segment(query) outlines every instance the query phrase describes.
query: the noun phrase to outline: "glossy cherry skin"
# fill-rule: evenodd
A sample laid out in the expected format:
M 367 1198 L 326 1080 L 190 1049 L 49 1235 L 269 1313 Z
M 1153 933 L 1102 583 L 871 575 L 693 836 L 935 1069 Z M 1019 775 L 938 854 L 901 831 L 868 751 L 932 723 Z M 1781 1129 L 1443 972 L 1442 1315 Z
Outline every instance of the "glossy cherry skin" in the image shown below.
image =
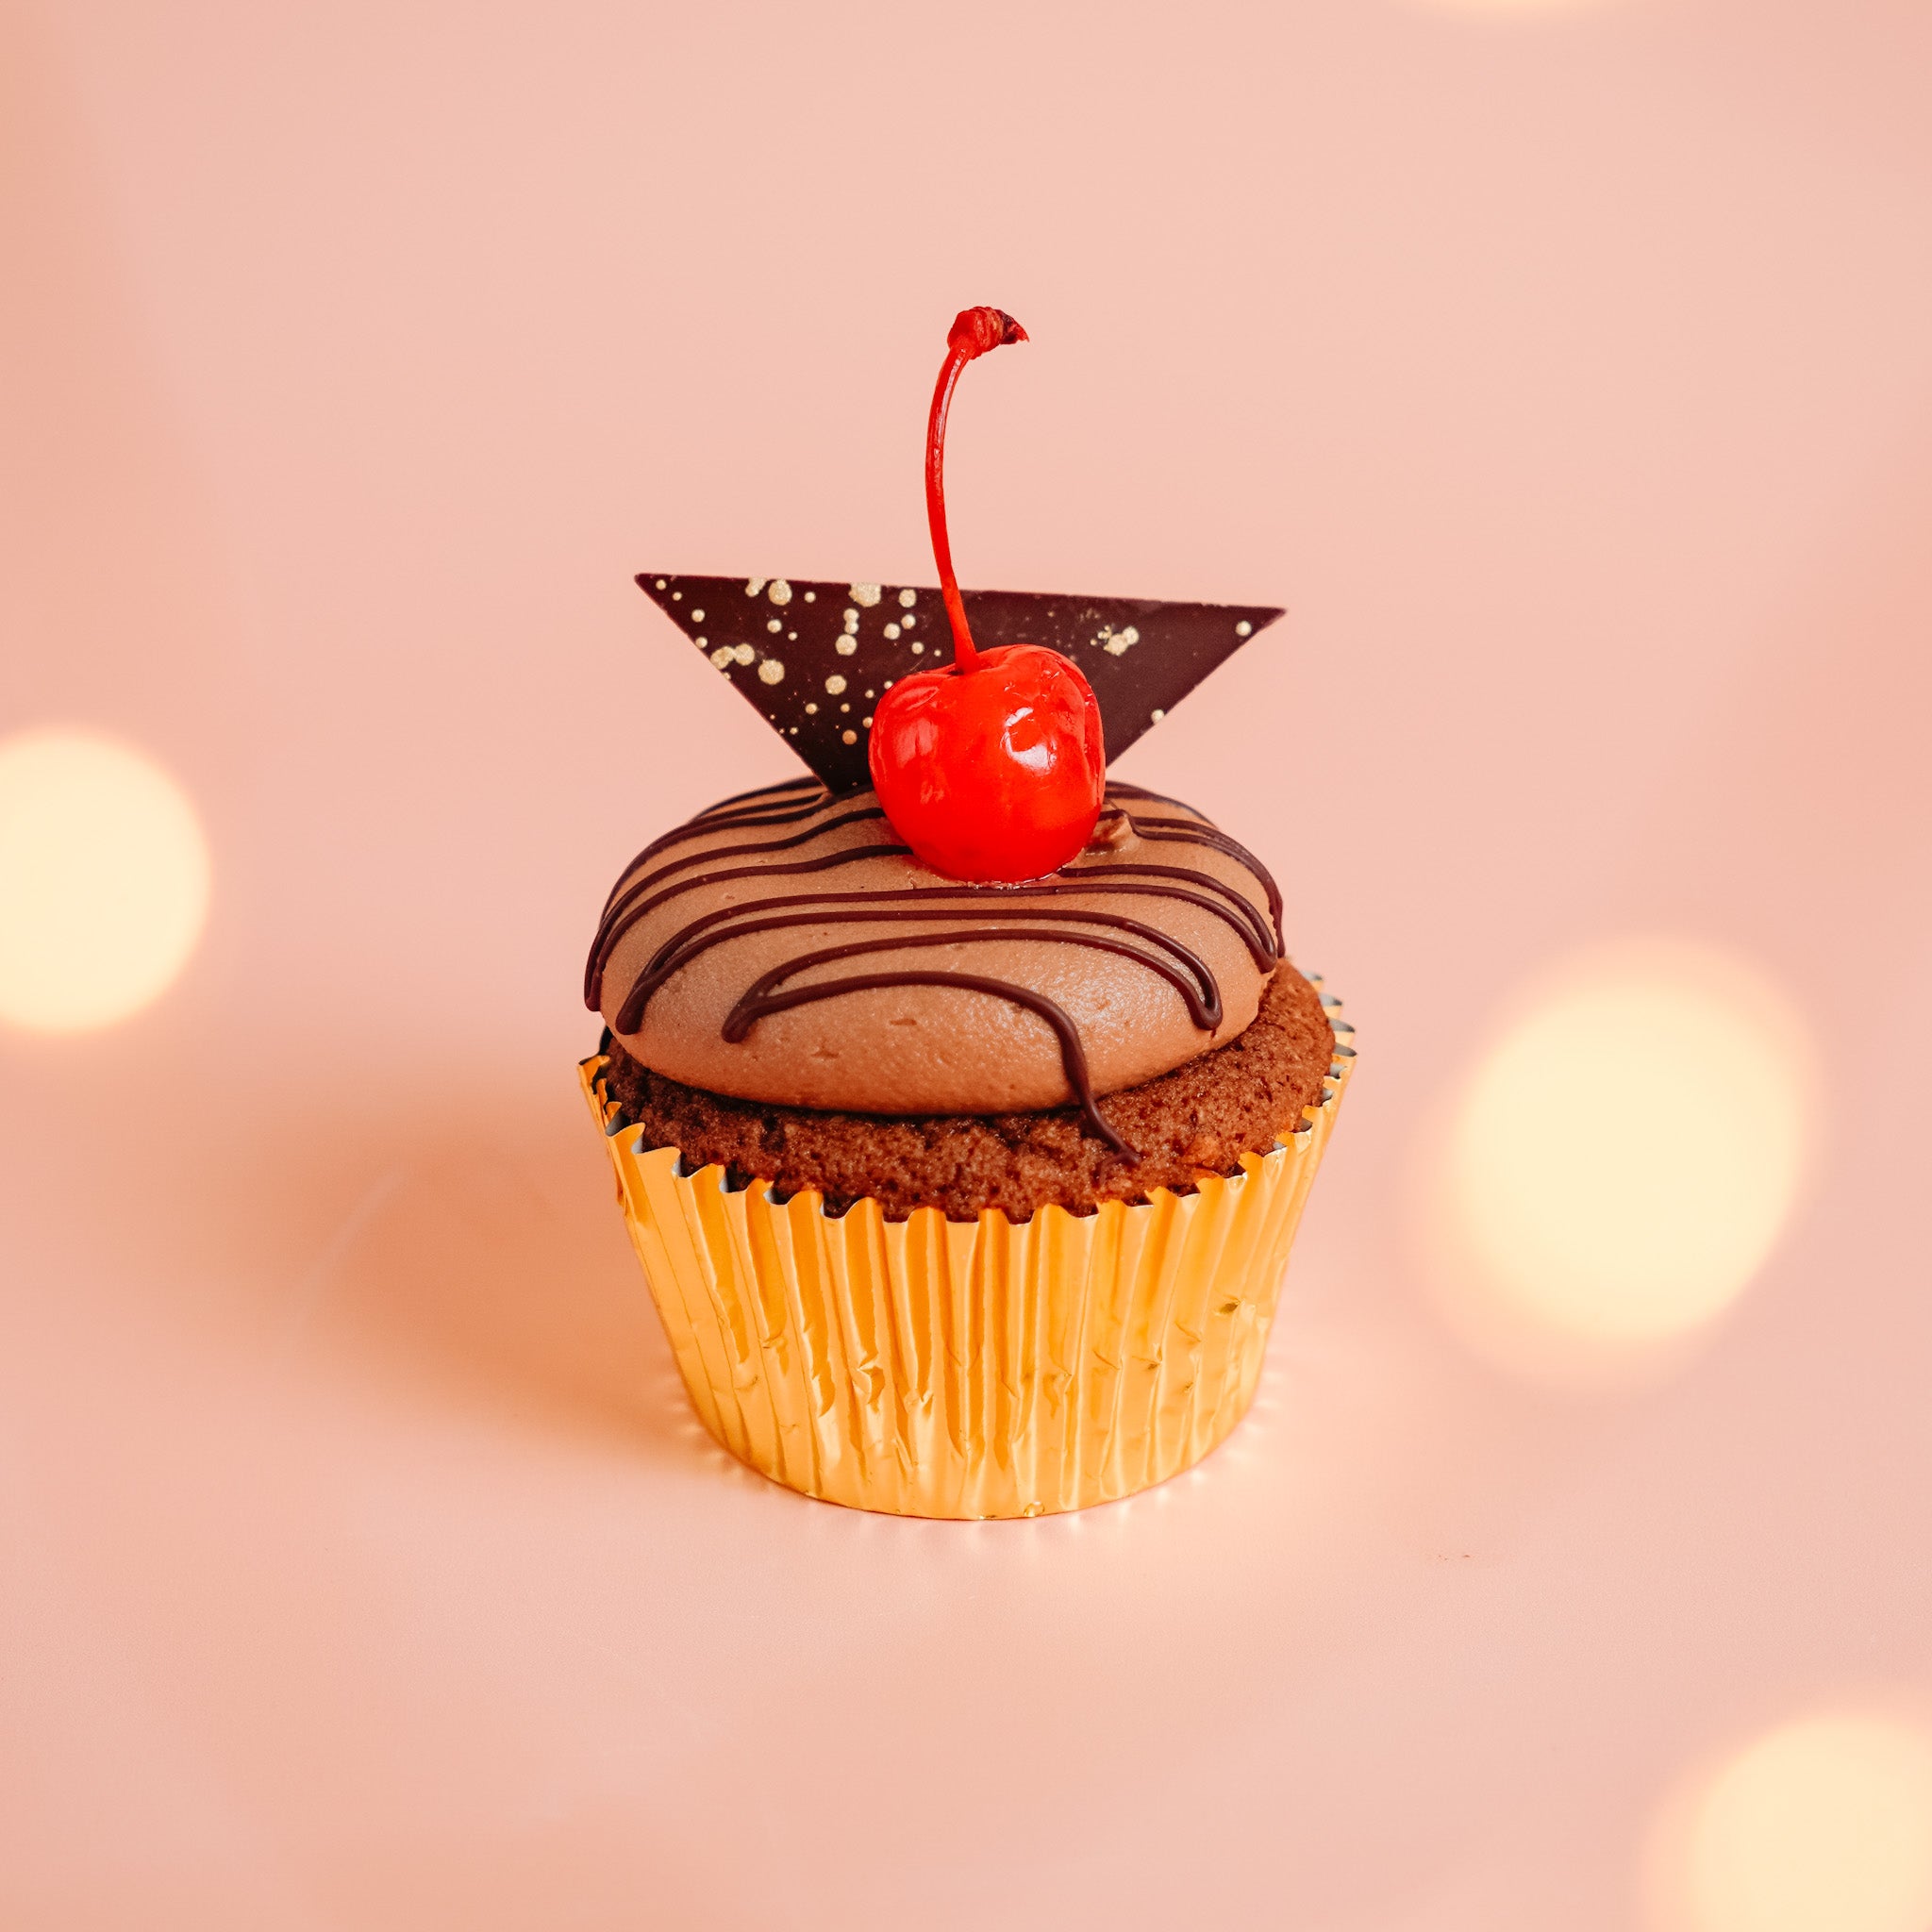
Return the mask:
M 895 832 L 924 863 L 956 879 L 1017 884 L 1051 874 L 1077 856 L 1091 838 L 1103 802 L 1106 762 L 1099 708 L 1084 675 L 1065 656 L 1040 646 L 1023 643 L 980 650 L 968 669 L 952 666 L 918 673 L 895 683 L 875 705 L 869 763 L 877 796 Z

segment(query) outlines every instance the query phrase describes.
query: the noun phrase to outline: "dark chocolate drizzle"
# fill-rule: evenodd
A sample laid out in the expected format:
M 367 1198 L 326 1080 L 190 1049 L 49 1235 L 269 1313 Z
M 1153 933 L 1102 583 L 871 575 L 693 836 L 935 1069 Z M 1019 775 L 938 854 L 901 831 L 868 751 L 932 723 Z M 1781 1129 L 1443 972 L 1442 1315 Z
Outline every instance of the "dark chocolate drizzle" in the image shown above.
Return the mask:
M 635 1032 L 652 994 L 671 976 L 710 947 L 735 938 L 793 926 L 879 922 L 902 923 L 959 918 L 962 908 L 953 905 L 924 911 L 904 907 L 872 909 L 854 902 L 871 895 L 827 894 L 787 900 L 774 899 L 727 908 L 684 928 L 661 948 L 634 983 L 618 1016 L 623 1032 Z M 1161 963 L 1118 945 L 1107 948 L 1137 956 L 1180 990 L 1194 1024 L 1205 1031 L 1219 1026 L 1223 1013 L 1219 988 L 1205 961 L 1179 941 L 1141 922 L 1111 914 L 1067 908 L 1047 915 L 1058 923 L 1106 926 L 1141 937 L 1174 958 L 1192 975 L 1192 987 Z M 996 935 L 956 928 L 937 936 L 908 935 L 854 947 L 853 951 L 891 951 L 902 946 L 961 941 Z M 828 902 L 847 907 L 836 915 L 821 911 L 792 913 L 726 927 L 724 920 L 774 907 Z M 1041 917 L 1030 908 L 974 908 L 974 917 L 1026 922 Z M 1074 935 L 1037 929 L 1017 936 L 1081 943 Z M 946 899 L 941 891 L 899 895 Z
M 1085 1116 L 1093 1132 L 1131 1164 L 1140 1158 L 1097 1111 L 1083 1046 L 1070 1016 L 1057 1003 L 1030 990 L 994 978 L 952 971 L 920 972 L 894 971 L 860 974 L 752 999 L 748 993 L 734 1008 L 725 1024 L 725 1039 L 735 1041 L 743 1038 L 757 1019 L 793 1007 L 841 994 L 896 986 L 954 987 L 1000 998 L 1033 1011 L 1052 1027 L 1058 1038 L 1069 1087 L 1077 1094 Z M 782 970 L 796 970 L 803 960 Z
M 1129 1162 L 1138 1158 L 1100 1113 L 1079 1032 L 1063 1007 L 1010 981 L 954 971 L 889 970 L 785 988 L 795 974 L 841 959 L 1019 937 L 1101 950 L 1136 960 L 1174 987 L 1197 1029 L 1210 1032 L 1221 1024 L 1224 1004 L 1213 973 L 1194 951 L 1143 921 L 1091 908 L 1012 904 L 1074 896 L 1163 898 L 1190 904 L 1218 918 L 1240 937 L 1259 971 L 1270 971 L 1283 957 L 1280 892 L 1265 867 L 1236 841 L 1206 823 L 1139 814 L 1132 805 L 1185 806 L 1141 788 L 1117 783 L 1109 786 L 1103 818 L 1123 819 L 1138 838 L 1211 848 L 1243 865 L 1266 894 L 1268 918 L 1221 879 L 1192 867 L 1097 859 L 1071 864 L 1048 879 L 1023 886 L 947 885 L 788 893 L 720 907 L 683 926 L 661 944 L 628 989 L 614 1020 L 617 1034 L 635 1033 L 653 996 L 672 976 L 713 947 L 738 938 L 795 926 L 972 920 L 936 932 L 859 940 L 802 954 L 766 972 L 739 997 L 722 1028 L 727 1041 L 741 1041 L 760 1019 L 797 1007 L 860 991 L 904 986 L 958 987 L 1033 1011 L 1055 1032 L 1069 1087 L 1090 1129 Z M 649 844 L 626 866 L 608 900 L 585 970 L 585 1005 L 599 1009 L 608 960 L 626 933 L 654 910 L 689 891 L 719 883 L 818 874 L 872 858 L 905 856 L 908 848 L 887 839 L 797 861 L 691 869 L 793 849 L 855 824 L 884 821 L 876 806 L 840 811 L 800 833 L 707 849 L 630 875 L 676 845 L 708 834 L 797 824 L 837 802 L 815 780 L 800 779 L 728 797 Z

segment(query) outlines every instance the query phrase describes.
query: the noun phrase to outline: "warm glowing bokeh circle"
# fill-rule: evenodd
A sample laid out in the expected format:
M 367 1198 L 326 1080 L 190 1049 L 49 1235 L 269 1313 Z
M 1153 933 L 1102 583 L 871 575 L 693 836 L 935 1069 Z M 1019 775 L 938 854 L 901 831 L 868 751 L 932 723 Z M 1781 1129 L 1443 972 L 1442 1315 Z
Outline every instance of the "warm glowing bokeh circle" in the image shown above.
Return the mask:
M 1673 1828 L 1653 1922 L 1666 1932 L 1922 1932 L 1932 1924 L 1932 1737 L 1923 1725 L 1894 1714 L 1812 1715 L 1782 1724 L 1732 1754 L 1700 1780 Z
M 1796 1198 L 1807 1124 L 1805 1030 L 1779 995 L 1740 962 L 1697 948 L 1658 945 L 1619 948 L 1581 961 L 1525 1008 L 1479 1065 L 1465 1091 L 1452 1132 L 1449 1192 L 1468 1271 L 1491 1310 L 1589 1346 L 1614 1350 L 1663 1341 L 1704 1325 L 1737 1298 L 1766 1260 Z
M 208 845 L 192 806 L 175 779 L 144 754 L 108 738 L 80 732 L 42 730 L 0 741 L 0 1020 L 35 1032 L 73 1033 L 111 1025 L 148 1006 L 175 981 L 192 955 L 208 915 L 211 871 Z

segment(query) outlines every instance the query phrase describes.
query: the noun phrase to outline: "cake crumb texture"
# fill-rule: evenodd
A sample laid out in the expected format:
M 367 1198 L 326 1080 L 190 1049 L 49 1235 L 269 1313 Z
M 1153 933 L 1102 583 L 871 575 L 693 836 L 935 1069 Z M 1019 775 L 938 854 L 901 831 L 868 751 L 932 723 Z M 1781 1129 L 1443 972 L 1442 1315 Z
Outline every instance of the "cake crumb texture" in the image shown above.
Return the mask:
M 1264 991 L 1257 1017 L 1239 1038 L 1162 1075 L 1102 1099 L 1101 1112 L 1141 1158 L 1132 1164 L 1086 1133 L 1075 1108 L 1001 1115 L 876 1116 L 763 1105 L 687 1086 L 646 1069 L 612 1041 L 602 1078 L 626 1129 L 642 1127 L 648 1147 L 678 1147 L 687 1171 L 718 1164 L 733 1187 L 770 1181 L 781 1197 L 815 1189 L 834 1215 L 870 1195 L 895 1222 L 926 1206 L 962 1222 L 994 1207 L 1017 1223 L 1049 1203 L 1084 1214 L 1108 1200 L 1139 1201 L 1158 1186 L 1187 1193 L 1200 1176 L 1235 1173 L 1244 1153 L 1265 1154 L 1320 1101 L 1336 1037 L 1317 991 L 1291 965 L 1283 964 Z

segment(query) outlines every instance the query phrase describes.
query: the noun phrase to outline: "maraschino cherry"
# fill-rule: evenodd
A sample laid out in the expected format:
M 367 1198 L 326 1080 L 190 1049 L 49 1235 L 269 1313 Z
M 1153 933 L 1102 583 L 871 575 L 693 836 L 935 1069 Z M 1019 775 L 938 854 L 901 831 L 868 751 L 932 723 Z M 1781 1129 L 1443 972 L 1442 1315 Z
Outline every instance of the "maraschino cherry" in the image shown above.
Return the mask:
M 951 396 L 964 364 L 995 347 L 1028 339 L 1015 319 L 994 308 L 963 310 L 953 324 L 928 421 L 925 484 L 932 541 L 956 649 L 952 664 L 910 675 L 884 692 L 875 708 L 869 757 L 875 791 L 892 827 L 924 863 L 954 878 L 1016 884 L 1046 875 L 1067 863 L 1088 844 L 1103 802 L 1106 765 L 1100 711 L 1088 681 L 1070 658 L 1029 642 L 975 650 L 951 558 L 943 494 L 943 445 Z

